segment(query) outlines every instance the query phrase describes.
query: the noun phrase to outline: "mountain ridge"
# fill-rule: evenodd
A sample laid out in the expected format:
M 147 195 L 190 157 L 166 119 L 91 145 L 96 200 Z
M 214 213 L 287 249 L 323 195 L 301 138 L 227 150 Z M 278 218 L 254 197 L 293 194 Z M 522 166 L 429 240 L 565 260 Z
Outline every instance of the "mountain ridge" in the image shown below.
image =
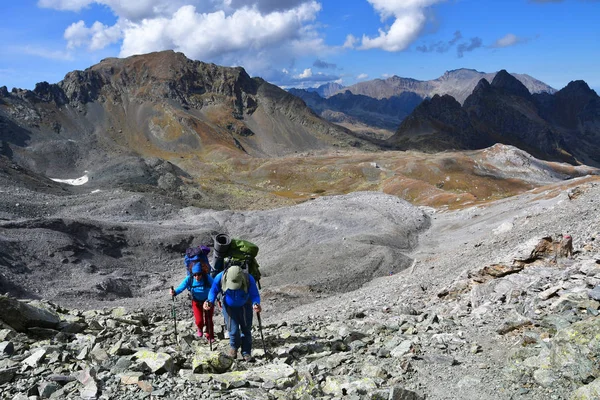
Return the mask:
M 494 78 L 491 84 L 482 78 L 461 107 L 445 108 L 439 104 L 443 98 L 434 96 L 433 100 L 423 102 L 400 126 L 395 134 L 387 140 L 403 149 L 438 151 L 445 149 L 476 149 L 500 143 L 516 146 L 537 157 L 576 164 L 583 163 L 595 166 L 600 165 L 597 141 L 600 137 L 600 114 L 596 105 L 600 100 L 595 92 L 582 82 L 573 82 L 554 94 L 543 93 L 531 94 L 523 83 L 503 69 Z

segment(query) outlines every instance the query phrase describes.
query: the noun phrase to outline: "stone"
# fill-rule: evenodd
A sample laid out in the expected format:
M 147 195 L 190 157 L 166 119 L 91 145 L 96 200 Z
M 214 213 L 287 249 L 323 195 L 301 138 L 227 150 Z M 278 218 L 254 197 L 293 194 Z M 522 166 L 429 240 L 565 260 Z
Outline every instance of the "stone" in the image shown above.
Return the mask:
M 52 394 L 61 389 L 61 387 L 58 383 L 54 382 L 40 382 L 42 383 L 38 384 L 38 389 L 39 395 L 42 399 L 46 399 L 50 398 Z
M 0 294 L 0 308 L 2 312 L 1 320 L 14 329 L 19 332 L 24 332 L 29 328 L 35 327 L 48 328 L 56 328 L 60 322 L 60 318 L 56 312 L 47 309 L 39 302 L 26 303 Z
M 327 376 L 322 388 L 323 392 L 326 394 L 337 396 L 344 396 L 354 394 L 367 394 L 376 390 L 378 385 L 370 378 L 361 378 L 345 375 L 337 375 L 335 376 Z
M 577 389 L 571 396 L 568 400 L 593 400 L 600 399 L 600 378 L 597 378 L 592 382 L 588 384 Z
M 122 384 L 127 385 L 136 384 L 141 380 L 143 379 L 144 373 L 140 372 L 129 371 L 119 375 L 121 385 Z
M 399 386 L 393 386 L 390 390 L 389 396 L 388 400 L 422 400 L 421 396 L 414 392 L 403 388 Z
M 13 343 L 9 341 L 3 341 L 5 342 L 0 342 L 0 354 L 8 355 L 9 356 L 13 354 L 15 349 Z
M 57 326 L 57 330 L 67 333 L 79 333 L 83 332 L 86 328 L 87 324 L 79 322 L 63 321 L 61 321 Z
M 192 361 L 192 370 L 196 373 L 223 373 L 230 369 L 234 362 L 233 358 L 222 352 L 212 352 L 208 349 L 204 347 L 196 346 Z
M 38 366 L 38 364 L 43 358 L 46 354 L 46 352 L 47 352 L 45 348 L 39 348 L 41 349 L 34 350 L 29 357 L 22 361 L 22 363 L 29 366 L 34 368 Z
M 429 363 L 434 364 L 451 366 L 458 365 L 459 363 L 454 357 L 446 355 L 434 354 L 424 354 L 423 359 Z
M 600 317 L 591 317 L 585 320 L 580 321 L 558 331 L 552 340 L 552 347 L 539 355 L 541 368 L 534 372 L 534 377 L 541 382 L 549 382 L 552 377 L 557 378 L 552 371 L 560 371 L 560 377 L 581 385 L 590 382 L 590 380 L 600 376 L 600 366 L 598 362 L 600 358 Z
M 146 380 L 141 380 L 137 382 L 138 387 L 144 392 L 147 393 L 153 393 L 153 388 L 152 383 Z
M 540 385 L 547 388 L 552 386 L 557 379 L 557 375 L 552 370 L 544 369 L 539 369 L 534 372 L 533 377 L 536 382 Z
M 8 383 L 12 381 L 15 375 L 15 374 L 19 368 L 17 367 L 12 367 L 8 368 L 0 368 L 0 385 L 2 385 Z
M 99 364 L 109 359 L 109 354 L 102 348 L 100 343 L 97 343 L 94 347 L 89 354 L 92 360 Z
M 0 341 L 7 341 L 15 338 L 17 334 L 14 330 L 10 329 L 0 329 Z
M 169 354 L 165 353 L 157 352 L 153 352 L 149 350 L 141 350 L 137 352 L 132 356 L 139 362 L 146 365 L 150 371 L 154 373 L 158 373 L 171 372 L 174 366 L 173 359 Z
M 363 376 L 374 378 L 387 379 L 388 375 L 388 373 L 385 368 L 379 365 L 378 365 L 367 364 L 362 366 L 361 371 Z
M 76 375 L 77 380 L 82 384 L 83 384 L 83 388 L 80 388 L 80 395 L 82 399 L 96 399 L 98 395 L 99 389 L 98 385 L 96 381 L 96 370 L 92 368 L 87 368 L 78 372 Z
M 405 340 L 400 343 L 400 344 L 390 351 L 391 356 L 396 358 L 401 357 L 411 352 L 411 351 L 413 344 L 411 340 Z
M 538 294 L 538 298 L 542 300 L 547 300 L 553 296 L 556 295 L 557 292 L 562 289 L 562 285 L 558 285 L 560 286 L 554 286 L 547 289 L 543 291 Z
M 593 300 L 600 301 L 600 286 L 596 286 L 596 287 L 589 291 L 588 293 L 589 297 L 593 299 Z

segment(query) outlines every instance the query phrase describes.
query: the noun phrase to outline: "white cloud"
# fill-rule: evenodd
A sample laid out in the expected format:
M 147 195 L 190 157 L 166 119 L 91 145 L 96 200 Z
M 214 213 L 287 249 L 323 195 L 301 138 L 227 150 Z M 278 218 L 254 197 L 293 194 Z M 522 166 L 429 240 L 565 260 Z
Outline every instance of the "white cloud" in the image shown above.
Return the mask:
M 61 10 L 78 11 L 93 3 L 96 0 L 38 0 L 38 7 L 51 8 Z
M 346 38 L 344 45 L 343 43 L 343 48 L 353 49 L 355 46 L 358 40 L 358 39 L 351 34 L 348 34 Z
M 318 0 L 82 0 L 39 0 L 37 5 L 62 10 L 77 11 L 89 6 L 105 6 L 118 18 L 113 26 L 86 20 L 75 22 L 66 28 L 63 35 L 69 50 L 83 49 L 98 51 L 112 44 L 118 43 L 120 47 L 119 57 L 170 49 L 184 53 L 188 58 L 230 66 L 242 66 L 252 75 L 259 75 L 266 79 L 270 76 L 283 76 L 281 70 L 284 66 L 291 70 L 296 61 L 305 57 L 325 57 L 333 51 L 340 51 L 327 45 L 316 21 L 322 7 Z
M 245 59 L 248 54 L 256 58 L 262 53 L 266 54 L 285 47 L 296 54 L 324 47 L 323 43 L 306 24 L 314 20 L 321 7 L 313 1 L 283 12 L 274 12 L 267 14 L 262 14 L 255 9 L 243 8 L 228 16 L 223 10 L 211 13 L 198 13 L 194 6 L 183 6 L 169 18 L 146 19 L 139 23 L 130 23 L 125 27 L 121 56 L 126 56 L 160 50 L 171 49 L 185 53 L 188 57 L 208 61 L 229 63 Z M 266 60 L 267 65 L 274 60 Z
M 81 20 L 76 23 L 71 24 L 64 32 L 64 37 L 67 41 L 67 48 L 72 49 L 79 47 L 86 46 L 92 51 L 101 49 L 121 39 L 122 35 L 121 29 L 118 23 L 110 27 L 107 26 L 99 22 L 95 22 L 90 28 L 86 26 L 84 21 Z
M 526 42 L 527 40 L 528 39 L 521 38 L 511 33 L 510 33 L 497 40 L 496 41 L 492 46 L 492 47 L 496 47 L 500 48 L 513 46 L 517 44 Z
M 38 6 L 42 7 L 68 11 L 78 11 L 93 4 L 101 5 L 110 8 L 117 17 L 136 22 L 146 18 L 152 18 L 172 15 L 176 10 L 185 5 L 194 5 L 199 7 L 203 5 L 208 6 L 207 10 L 211 10 L 214 6 L 208 2 L 200 0 L 38 0 Z
M 302 73 L 298 75 L 298 78 L 303 79 L 308 78 L 313 76 L 312 71 L 309 67 L 302 72 Z
M 274 11 L 280 11 L 297 7 L 297 6 L 306 1 L 307 0 L 224 0 L 224 4 L 234 8 L 249 7 L 256 7 L 259 11 L 268 13 Z
M 356 78 L 359 80 L 362 80 L 368 78 L 368 74 L 364 73 L 359 74 Z
M 61 50 L 52 50 L 47 48 L 36 46 L 25 46 L 16 50 L 21 53 L 48 59 L 63 61 L 70 61 L 74 59 L 73 55 L 70 52 Z
M 392 52 L 402 51 L 408 47 L 419 35 L 422 31 L 427 20 L 425 13 L 425 9 L 430 6 L 445 0 L 368 0 L 379 14 L 383 23 L 390 17 L 395 19 L 390 27 L 386 29 L 379 29 L 379 36 L 375 37 L 370 37 L 363 34 L 362 41 L 362 45 L 358 48 L 363 50 L 377 48 Z

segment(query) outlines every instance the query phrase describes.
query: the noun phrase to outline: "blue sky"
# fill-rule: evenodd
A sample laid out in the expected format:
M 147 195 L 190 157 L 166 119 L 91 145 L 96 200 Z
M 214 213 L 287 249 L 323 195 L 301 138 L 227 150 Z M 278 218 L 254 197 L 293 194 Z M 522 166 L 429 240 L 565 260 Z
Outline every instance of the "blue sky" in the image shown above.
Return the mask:
M 572 80 L 583 79 L 600 94 L 600 0 L 255 0 L 3 0 L 0 4 L 2 18 L 0 52 L 0 86 L 32 89 L 40 80 L 56 84 L 69 71 L 86 68 L 107 57 L 121 57 L 167 49 L 181 51 L 190 58 L 227 66 L 243 66 L 251 76 L 259 76 L 283 87 L 310 87 L 333 81 L 348 85 L 361 81 L 397 75 L 422 80 L 436 79 L 449 69 L 468 68 L 489 72 L 505 69 L 510 72 L 528 74 L 559 90 Z

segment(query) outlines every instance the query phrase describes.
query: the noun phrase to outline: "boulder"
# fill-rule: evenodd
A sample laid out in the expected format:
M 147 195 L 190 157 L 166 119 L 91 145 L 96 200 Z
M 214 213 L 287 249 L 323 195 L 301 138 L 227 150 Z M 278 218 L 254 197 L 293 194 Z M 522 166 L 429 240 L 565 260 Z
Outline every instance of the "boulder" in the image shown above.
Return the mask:
M 374 392 L 377 388 L 377 385 L 373 379 L 369 378 L 361 378 L 350 376 L 327 376 L 322 388 L 324 393 L 335 396 L 344 396 L 354 394 L 366 394 Z
M 575 391 L 569 400 L 592 400 L 600 398 L 600 377 L 592 382 L 586 385 L 581 387 Z
M 29 328 L 37 327 L 56 329 L 60 321 L 59 315 L 53 311 L 42 307 L 39 302 L 26 303 L 4 295 L 0 295 L 0 308 L 2 312 L 0 319 L 5 323 L 14 329 L 19 332 L 24 332 Z
M 156 373 L 160 373 L 169 372 L 173 370 L 174 365 L 173 358 L 169 354 L 158 352 L 153 352 L 149 350 L 141 350 L 136 352 L 133 357 L 137 359 L 139 363 L 145 364 L 151 372 Z
M 552 381 L 562 378 L 579 385 L 583 384 L 600 377 L 600 318 L 592 317 L 588 319 L 574 323 L 570 326 L 558 331 L 552 342 L 552 346 L 541 353 L 539 357 L 540 368 L 534 372 L 534 377 L 539 377 L 538 381 L 550 384 L 548 377 L 552 377 Z
M 212 352 L 208 349 L 198 346 L 196 346 L 192 362 L 192 368 L 195 373 L 223 373 L 230 369 L 233 364 L 233 359 L 224 353 L 220 352 Z

